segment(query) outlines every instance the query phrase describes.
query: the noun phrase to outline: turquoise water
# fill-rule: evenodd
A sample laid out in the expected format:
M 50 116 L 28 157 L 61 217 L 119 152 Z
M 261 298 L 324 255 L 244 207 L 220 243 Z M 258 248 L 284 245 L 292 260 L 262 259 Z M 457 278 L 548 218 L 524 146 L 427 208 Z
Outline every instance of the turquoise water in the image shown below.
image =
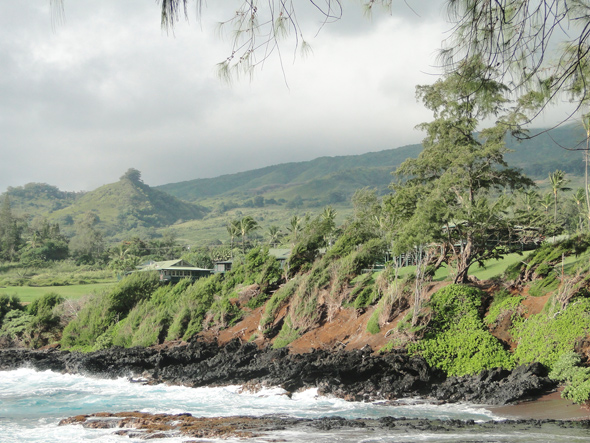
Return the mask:
M 304 418 L 315 418 L 325 416 L 339 416 L 347 418 L 375 418 L 385 416 L 427 418 L 488 420 L 500 418 L 482 408 L 463 405 L 388 405 L 381 403 L 348 402 L 340 399 L 318 396 L 316 391 L 310 390 L 287 397 L 281 388 L 268 389 L 255 393 L 242 393 L 240 387 L 206 388 L 190 388 L 164 385 L 150 386 L 129 382 L 125 379 L 109 380 L 23 369 L 0 373 L 0 443 L 25 442 L 122 442 L 142 441 L 114 435 L 112 429 L 100 430 L 85 429 L 78 425 L 58 427 L 58 422 L 63 418 L 81 414 L 137 410 L 148 412 L 180 413 L 185 412 L 204 417 L 240 415 L 258 416 L 275 413 Z M 347 442 L 472 441 L 526 441 L 513 436 L 506 440 L 500 435 L 469 436 L 469 441 L 463 436 L 451 434 L 431 435 L 418 432 L 397 436 L 389 436 L 385 432 L 369 435 L 361 429 L 322 433 L 312 430 L 296 433 L 291 431 L 277 432 L 273 437 L 288 441 Z M 162 442 L 186 442 L 186 438 L 155 440 Z M 547 436 L 543 435 L 535 441 L 563 441 L 559 440 L 542 440 Z M 249 441 L 268 441 L 269 437 Z M 590 434 L 587 439 L 583 438 L 579 441 L 590 441 Z

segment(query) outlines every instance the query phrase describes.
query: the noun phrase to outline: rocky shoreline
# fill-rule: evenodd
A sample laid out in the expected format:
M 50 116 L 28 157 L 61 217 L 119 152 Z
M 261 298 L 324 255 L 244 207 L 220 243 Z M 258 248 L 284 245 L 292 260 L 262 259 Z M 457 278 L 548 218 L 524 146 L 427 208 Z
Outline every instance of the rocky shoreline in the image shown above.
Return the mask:
M 306 419 L 275 415 L 267 415 L 259 417 L 250 417 L 244 416 L 201 418 L 195 417 L 190 414 L 153 414 L 134 411 L 135 412 L 103 413 L 74 416 L 61 421 L 58 426 L 73 425 L 80 425 L 86 428 L 101 429 L 113 429 L 113 434 L 147 440 L 173 437 L 219 439 L 235 438 L 248 439 L 272 435 L 275 439 L 263 441 L 288 441 L 276 438 L 278 432 L 295 432 L 317 436 L 316 432 L 360 431 L 365 435 L 376 437 L 384 433 L 390 438 L 397 435 L 407 437 L 409 433 L 421 432 L 448 437 L 451 432 L 462 436 L 461 441 L 469 441 L 473 438 L 492 431 L 506 435 L 528 433 L 540 434 L 563 435 L 564 441 L 576 431 L 587 437 L 590 421 L 526 420 L 514 420 L 481 422 L 454 420 L 435 420 L 383 417 L 376 419 L 346 419 L 339 417 L 326 417 L 314 419 Z
M 254 344 L 233 340 L 224 346 L 198 341 L 171 347 L 135 348 L 115 348 L 88 353 L 71 352 L 52 349 L 38 351 L 14 349 L 0 351 L 0 370 L 10 370 L 22 367 L 111 378 L 127 377 L 132 380 L 152 384 L 163 383 L 193 387 L 208 386 L 243 385 L 255 388 L 261 386 L 280 386 L 289 392 L 316 387 L 319 393 L 356 401 L 392 400 L 403 398 L 419 397 L 438 402 L 466 402 L 489 405 L 503 405 L 536 398 L 556 389 L 556 383 L 547 377 L 547 370 L 540 364 L 521 366 L 511 371 L 497 369 L 485 371 L 476 376 L 448 378 L 439 370 L 429 367 L 422 358 L 409 356 L 403 352 L 393 352 L 375 356 L 370 349 L 353 351 L 316 351 L 304 354 L 292 354 L 286 349 L 260 349 Z

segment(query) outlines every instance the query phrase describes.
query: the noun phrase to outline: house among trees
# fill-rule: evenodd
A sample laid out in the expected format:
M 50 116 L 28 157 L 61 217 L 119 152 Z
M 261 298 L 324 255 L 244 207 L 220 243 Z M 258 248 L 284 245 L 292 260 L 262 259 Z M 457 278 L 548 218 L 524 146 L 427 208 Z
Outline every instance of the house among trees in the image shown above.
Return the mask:
M 181 258 L 176 260 L 162 261 L 157 262 L 151 261 L 138 267 L 138 271 L 157 271 L 160 276 L 160 280 L 175 283 L 184 278 L 190 278 L 194 280 L 211 275 L 214 270 L 195 267 Z
M 218 273 L 222 273 L 227 272 L 231 270 L 233 261 L 231 260 L 226 260 L 224 261 L 216 261 L 214 264 L 214 268 L 213 272 Z
M 286 263 L 289 258 L 291 254 L 291 249 L 289 248 L 270 248 L 269 250 L 269 254 L 274 257 L 279 261 L 281 268 L 284 268 Z
M 279 248 L 270 248 L 268 251 L 270 256 L 274 256 L 277 260 L 283 269 L 291 254 L 291 248 L 285 248 L 281 249 Z M 233 260 L 225 260 L 223 261 L 218 261 L 214 262 L 214 266 L 213 273 L 222 273 L 229 272 L 232 268 Z

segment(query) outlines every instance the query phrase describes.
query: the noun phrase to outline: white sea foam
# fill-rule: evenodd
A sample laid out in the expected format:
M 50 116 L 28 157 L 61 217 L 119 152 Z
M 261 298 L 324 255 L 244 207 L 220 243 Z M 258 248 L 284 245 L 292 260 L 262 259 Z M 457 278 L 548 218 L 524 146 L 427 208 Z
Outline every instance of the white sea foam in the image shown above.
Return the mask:
M 382 402 L 371 403 L 351 402 L 319 395 L 316 388 L 294 393 L 290 398 L 282 388 L 267 388 L 254 392 L 244 391 L 238 386 L 192 388 L 179 386 L 157 385 L 152 386 L 121 379 L 112 380 L 48 372 L 39 372 L 29 369 L 19 369 L 12 371 L 0 372 L 0 439 L 1 443 L 24 442 L 34 442 L 38 443 L 82 441 L 102 442 L 129 442 L 135 440 L 112 435 L 112 430 L 91 430 L 76 426 L 57 427 L 60 418 L 103 411 L 114 412 L 130 410 L 171 413 L 187 412 L 201 417 L 241 415 L 259 416 L 267 414 L 279 414 L 303 418 L 315 418 L 329 416 L 340 416 L 346 418 L 375 418 L 384 416 L 424 418 L 489 420 L 495 418 L 490 411 L 468 405 L 434 405 L 426 403 L 394 404 Z M 387 434 L 369 437 L 360 430 L 339 430 L 337 441 L 394 442 Z M 289 435 L 288 441 L 308 441 L 311 434 L 285 431 L 276 435 Z M 312 441 L 335 441 L 334 433 L 327 433 L 324 440 L 316 430 Z M 419 441 L 424 435 L 406 436 L 403 441 Z M 163 443 L 180 441 L 184 439 L 163 439 Z

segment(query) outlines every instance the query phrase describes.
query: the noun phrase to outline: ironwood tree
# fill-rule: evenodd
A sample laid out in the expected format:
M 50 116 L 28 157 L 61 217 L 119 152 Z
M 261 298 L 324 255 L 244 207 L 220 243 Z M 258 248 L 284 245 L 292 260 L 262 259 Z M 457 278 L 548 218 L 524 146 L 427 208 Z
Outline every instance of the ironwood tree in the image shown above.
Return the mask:
M 417 87 L 417 94 L 427 108 L 433 111 L 435 120 L 418 126 L 427 133 L 423 141 L 424 149 L 417 158 L 406 160 L 396 171 L 399 181 L 392 184 L 393 194 L 386 199 L 386 205 L 393 221 L 395 252 L 404 253 L 419 247 L 436 245 L 438 252 L 437 267 L 446 262 L 454 268 L 455 282 L 467 282 L 469 268 L 473 263 L 499 257 L 503 253 L 502 242 L 508 236 L 511 226 L 507 211 L 511 203 L 501 192 L 506 189 L 527 188 L 534 183 L 514 168 L 509 168 L 503 157 L 507 152 L 505 137 L 515 122 L 501 119 L 492 127 L 476 133 L 477 126 L 483 120 L 501 114 L 507 105 L 507 87 L 487 76 L 487 66 L 479 57 L 465 61 L 458 71 L 450 74 L 431 85 Z

